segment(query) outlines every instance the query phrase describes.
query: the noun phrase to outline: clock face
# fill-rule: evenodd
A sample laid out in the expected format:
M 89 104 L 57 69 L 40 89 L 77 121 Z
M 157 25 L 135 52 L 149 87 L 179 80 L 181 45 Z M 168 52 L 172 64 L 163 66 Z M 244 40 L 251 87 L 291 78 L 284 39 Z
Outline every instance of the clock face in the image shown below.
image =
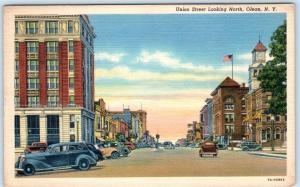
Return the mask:
M 259 60 L 264 60 L 265 58 L 265 52 L 256 52 L 256 59 Z

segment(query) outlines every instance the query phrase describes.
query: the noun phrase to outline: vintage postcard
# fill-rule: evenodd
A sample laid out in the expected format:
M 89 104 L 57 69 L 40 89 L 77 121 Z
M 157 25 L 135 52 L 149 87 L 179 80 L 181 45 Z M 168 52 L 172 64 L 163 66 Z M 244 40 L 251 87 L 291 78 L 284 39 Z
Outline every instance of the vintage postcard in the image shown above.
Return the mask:
M 163 5 L 153 4 L 149 5 L 100 5 L 8 6 L 4 8 L 4 123 L 4 146 L 5 186 L 167 186 L 292 186 L 295 182 L 295 26 L 293 4 L 179 4 Z

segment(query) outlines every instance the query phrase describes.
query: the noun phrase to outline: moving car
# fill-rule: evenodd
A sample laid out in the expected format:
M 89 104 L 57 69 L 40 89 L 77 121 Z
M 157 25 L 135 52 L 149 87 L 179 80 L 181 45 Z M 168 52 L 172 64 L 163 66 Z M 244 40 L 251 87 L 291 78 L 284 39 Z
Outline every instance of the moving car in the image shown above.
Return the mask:
M 97 155 L 90 150 L 86 144 L 82 143 L 68 142 L 70 143 L 63 143 L 53 144 L 49 146 L 45 152 L 26 154 L 21 155 L 15 165 L 15 168 L 17 172 L 28 176 L 33 175 L 37 172 L 42 171 L 47 171 L 61 169 L 72 168 L 76 168 L 83 171 L 88 169 L 92 166 L 96 166 L 97 162 Z
M 168 141 L 165 141 L 162 146 L 166 149 L 175 149 L 175 147 L 172 142 Z
M 241 143 L 241 149 L 244 151 L 260 151 L 262 150 L 262 146 L 261 145 L 256 143 L 257 142 L 247 142 L 249 141 Z
M 25 153 L 40 152 L 44 152 L 47 148 L 47 143 L 41 142 L 33 142 L 32 144 L 27 146 L 24 151 Z
M 217 145 L 213 142 L 210 141 L 202 143 L 201 147 L 199 151 L 199 156 L 202 157 L 205 155 L 208 155 L 217 156 L 218 152 L 217 151 Z

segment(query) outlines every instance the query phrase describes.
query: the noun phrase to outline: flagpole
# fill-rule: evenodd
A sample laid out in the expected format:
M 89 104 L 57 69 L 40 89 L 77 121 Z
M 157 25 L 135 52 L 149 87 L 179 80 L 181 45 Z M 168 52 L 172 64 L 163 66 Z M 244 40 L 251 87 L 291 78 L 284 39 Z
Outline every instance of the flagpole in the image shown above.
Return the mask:
M 231 58 L 232 64 L 232 80 L 233 78 L 233 54 L 232 56 L 232 60 Z

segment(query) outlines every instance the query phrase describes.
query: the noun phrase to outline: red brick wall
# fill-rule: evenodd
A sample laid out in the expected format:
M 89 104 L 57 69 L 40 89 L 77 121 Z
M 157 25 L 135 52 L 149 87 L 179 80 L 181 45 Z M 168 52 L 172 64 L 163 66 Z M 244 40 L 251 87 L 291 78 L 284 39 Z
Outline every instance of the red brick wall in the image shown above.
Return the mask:
M 74 60 L 75 68 L 74 66 L 75 73 L 74 71 L 75 76 L 74 80 L 75 84 L 74 86 L 75 90 L 75 97 L 74 95 L 75 104 L 79 106 L 84 106 L 83 89 L 84 89 L 83 84 L 84 84 L 83 67 L 83 50 L 84 46 L 82 42 L 80 41 L 74 41 Z
M 59 103 L 63 106 L 68 106 L 69 102 L 69 80 L 68 73 L 68 45 L 67 41 L 61 41 L 63 42 L 59 42 Z
M 46 68 L 47 68 L 46 61 L 46 47 L 45 42 L 40 42 L 39 45 L 39 70 L 40 88 L 40 105 L 42 106 L 46 106 L 47 104 L 47 85 Z
M 19 42 L 19 82 L 20 100 L 20 107 L 26 107 L 27 105 L 27 55 L 26 42 Z

